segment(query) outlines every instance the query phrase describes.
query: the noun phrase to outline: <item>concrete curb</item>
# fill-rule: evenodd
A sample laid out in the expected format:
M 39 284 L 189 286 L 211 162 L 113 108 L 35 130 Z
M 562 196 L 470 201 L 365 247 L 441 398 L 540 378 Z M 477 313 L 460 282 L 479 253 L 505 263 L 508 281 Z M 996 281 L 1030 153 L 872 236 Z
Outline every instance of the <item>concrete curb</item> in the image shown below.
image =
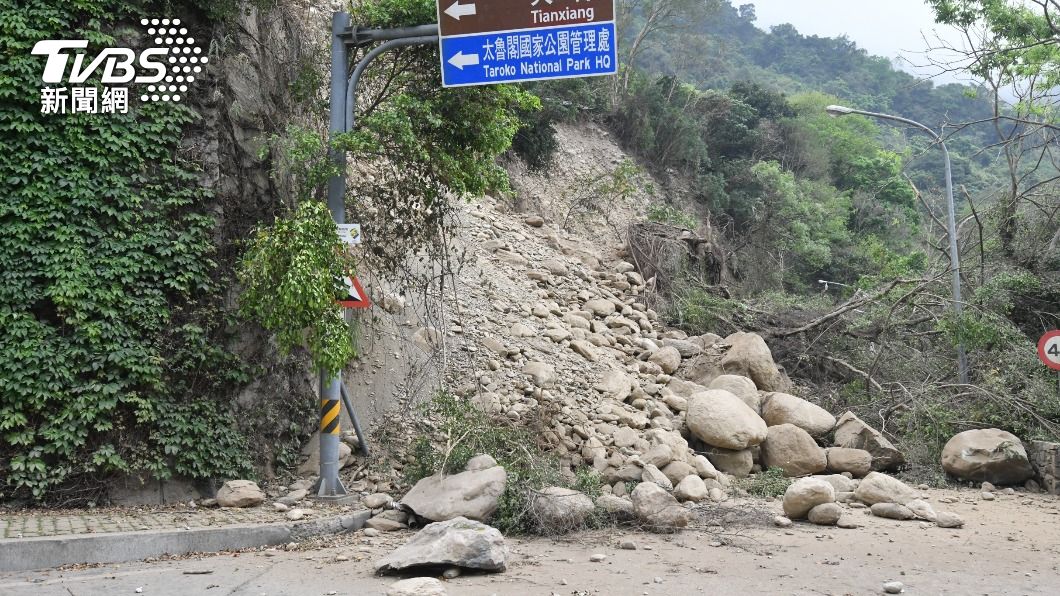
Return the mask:
M 126 532 L 0 540 L 0 572 L 24 571 L 57 567 L 70 564 L 123 562 L 165 555 L 177 555 L 195 552 L 213 552 L 274 545 L 311 538 L 317 536 L 361 529 L 372 514 L 368 511 L 358 511 L 349 514 L 292 524 L 237 525 L 212 528 Z

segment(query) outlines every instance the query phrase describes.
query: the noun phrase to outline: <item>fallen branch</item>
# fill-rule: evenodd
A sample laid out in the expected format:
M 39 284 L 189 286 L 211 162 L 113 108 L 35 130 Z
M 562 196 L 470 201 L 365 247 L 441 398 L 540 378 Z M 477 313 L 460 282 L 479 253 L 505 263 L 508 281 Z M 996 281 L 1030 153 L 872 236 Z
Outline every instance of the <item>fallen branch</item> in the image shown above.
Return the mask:
M 861 377 L 871 384 L 875 389 L 881 393 L 887 393 L 887 391 L 868 373 L 857 368 L 851 364 L 843 360 L 829 356 L 820 356 L 820 358 L 826 361 L 839 366 L 844 369 L 856 375 Z
M 891 282 L 882 289 L 872 294 L 853 298 L 835 311 L 817 318 L 802 326 L 792 329 L 777 331 L 769 333 L 770 337 L 777 338 L 784 338 L 803 333 L 825 324 L 849 312 L 857 309 L 867 304 L 874 302 L 887 295 L 898 286 L 922 283 L 928 280 L 919 279 L 911 280 L 898 279 Z

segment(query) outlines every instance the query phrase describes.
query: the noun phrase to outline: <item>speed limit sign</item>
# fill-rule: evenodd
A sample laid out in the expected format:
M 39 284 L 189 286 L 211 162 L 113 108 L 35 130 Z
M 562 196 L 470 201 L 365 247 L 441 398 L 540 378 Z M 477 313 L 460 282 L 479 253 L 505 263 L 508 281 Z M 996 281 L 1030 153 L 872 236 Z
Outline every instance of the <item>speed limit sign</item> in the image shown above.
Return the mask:
M 1055 330 L 1044 335 L 1040 340 L 1038 344 L 1038 353 L 1041 360 L 1049 367 L 1054 370 L 1060 371 L 1060 330 Z

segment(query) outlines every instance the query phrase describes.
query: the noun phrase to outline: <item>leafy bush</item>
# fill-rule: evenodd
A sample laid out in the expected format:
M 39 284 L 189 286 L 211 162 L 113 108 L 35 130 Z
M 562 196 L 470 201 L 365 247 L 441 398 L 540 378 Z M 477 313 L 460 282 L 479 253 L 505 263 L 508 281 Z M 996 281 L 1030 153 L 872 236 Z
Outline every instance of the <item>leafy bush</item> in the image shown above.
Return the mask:
M 739 329 L 736 319 L 746 314 L 746 306 L 738 301 L 717 295 L 704 286 L 689 281 L 685 281 L 675 285 L 668 302 L 665 317 L 670 324 L 697 335 L 708 333 L 723 335 Z
M 552 486 L 570 487 L 594 498 L 601 493 L 601 480 L 594 470 L 584 468 L 577 470 L 573 479 L 564 475 L 557 460 L 545 453 L 535 440 L 538 430 L 531 425 L 518 425 L 505 418 L 494 418 L 479 409 L 472 403 L 442 391 L 432 400 L 420 406 L 415 424 L 419 435 L 411 446 L 411 461 L 405 468 L 406 480 L 413 482 L 437 473 L 455 474 L 463 471 L 471 457 L 484 453 L 491 456 L 507 471 L 507 486 L 499 501 L 499 506 L 492 524 L 507 535 L 537 533 L 541 531 L 530 508 L 535 491 Z
M 667 224 L 691 230 L 697 229 L 697 222 L 694 216 L 688 214 L 673 206 L 659 203 L 655 203 L 648 207 L 648 220 L 654 222 Z
M 353 264 L 340 240 L 330 212 L 324 203 L 310 200 L 302 203 L 291 217 L 277 219 L 272 226 L 258 229 L 242 261 L 239 280 L 245 286 L 240 300 L 242 312 L 276 335 L 281 351 L 288 352 L 293 348 L 305 344 L 316 367 L 329 374 L 339 373 L 356 354 L 352 337 L 336 299 L 344 293 L 342 276 L 354 273 Z
M 512 149 L 527 165 L 531 171 L 542 171 L 552 164 L 558 145 L 556 138 L 556 130 L 551 120 L 542 112 L 528 112 L 522 116 L 523 124 L 513 139 Z
M 781 497 L 792 483 L 792 479 L 788 478 L 782 468 L 776 467 L 771 468 L 738 481 L 738 485 L 745 490 L 752 496 L 763 497 Z
M 384 56 L 362 77 L 363 104 L 369 106 L 358 114 L 356 130 L 340 136 L 336 145 L 374 174 L 360 176 L 355 186 L 358 196 L 348 203 L 348 216 L 373 231 L 364 242 L 366 264 L 375 272 L 383 275 L 400 269 L 412 255 L 437 255 L 442 237 L 452 224 L 453 198 L 463 199 L 492 191 L 506 191 L 509 185 L 506 173 L 495 160 L 512 146 L 513 138 L 525 122 L 524 115 L 541 108 L 539 99 L 518 86 L 500 85 L 441 90 L 437 46 L 420 46 Z M 432 0 L 371 0 L 357 3 L 353 10 L 354 22 L 369 27 L 390 27 L 420 25 L 436 20 L 436 3 Z

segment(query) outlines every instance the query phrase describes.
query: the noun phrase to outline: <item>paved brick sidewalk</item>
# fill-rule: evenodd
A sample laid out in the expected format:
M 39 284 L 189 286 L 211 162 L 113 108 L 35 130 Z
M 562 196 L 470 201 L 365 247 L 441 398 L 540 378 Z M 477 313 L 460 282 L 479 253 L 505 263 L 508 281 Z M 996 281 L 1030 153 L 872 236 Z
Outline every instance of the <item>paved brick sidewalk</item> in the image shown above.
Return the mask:
M 195 509 L 166 507 L 152 508 L 113 508 L 57 511 L 35 510 L 13 512 L 0 510 L 0 539 L 11 539 L 48 536 L 91 534 L 168 529 L 188 529 L 243 524 L 277 523 L 286 521 L 283 513 L 277 512 L 270 506 L 246 509 L 204 508 Z

